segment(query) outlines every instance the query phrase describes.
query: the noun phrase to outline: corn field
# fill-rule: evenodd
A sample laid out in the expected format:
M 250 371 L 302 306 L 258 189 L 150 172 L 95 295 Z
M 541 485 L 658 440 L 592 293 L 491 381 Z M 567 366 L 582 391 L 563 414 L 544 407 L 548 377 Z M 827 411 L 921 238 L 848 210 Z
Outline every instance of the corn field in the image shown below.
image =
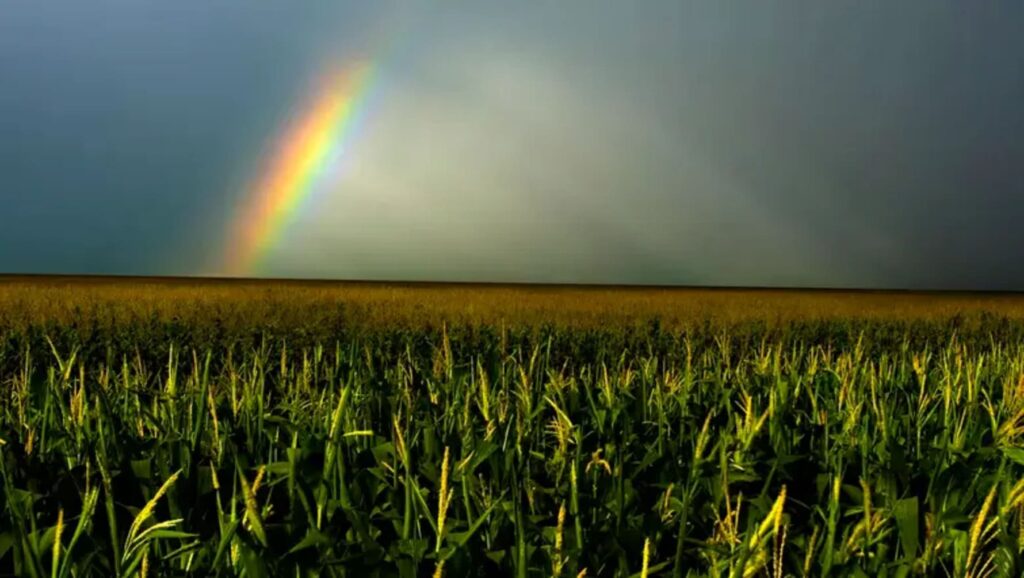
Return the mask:
M 0 575 L 43 577 L 131 576 L 366 577 L 468 576 L 561 577 L 1020 576 L 1024 570 L 1024 344 L 1017 321 L 960 328 L 944 321 L 920 325 L 874 321 L 725 329 L 696 325 L 688 329 L 446 327 L 338 333 L 335 338 L 269 329 L 205 341 L 186 333 L 161 332 L 158 325 L 84 337 L 73 324 L 0 330 Z

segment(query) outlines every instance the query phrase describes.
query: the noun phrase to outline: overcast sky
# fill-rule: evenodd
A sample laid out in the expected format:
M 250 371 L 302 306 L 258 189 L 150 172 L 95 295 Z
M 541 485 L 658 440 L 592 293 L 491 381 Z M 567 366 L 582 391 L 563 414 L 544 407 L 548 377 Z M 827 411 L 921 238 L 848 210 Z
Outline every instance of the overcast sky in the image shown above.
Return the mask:
M 385 2 L 55 0 L 5 3 L 0 13 L 0 272 L 189 275 L 218 275 L 233 219 L 284 126 L 327 65 L 370 57 L 377 78 L 343 168 L 300 211 L 267 256 L 261 271 L 268 276 L 351 279 L 991 289 L 1024 289 L 1024 2 L 787 2 L 663 1 Z

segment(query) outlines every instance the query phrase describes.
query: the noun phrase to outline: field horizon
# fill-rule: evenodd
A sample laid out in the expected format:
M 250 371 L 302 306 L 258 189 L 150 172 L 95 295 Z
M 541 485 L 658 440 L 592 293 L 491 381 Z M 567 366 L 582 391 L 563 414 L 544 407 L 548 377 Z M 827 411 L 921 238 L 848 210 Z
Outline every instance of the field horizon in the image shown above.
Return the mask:
M 843 321 L 958 323 L 983 317 L 1016 323 L 1024 319 L 1024 294 L 1003 292 L 928 291 L 851 289 L 770 288 L 528 284 L 237 279 L 228 278 L 0 275 L 0 320 L 13 327 L 68 323 L 100 325 L 137 325 L 140 320 L 161 320 L 191 328 L 212 322 L 233 327 L 309 329 L 320 325 L 322 338 L 342 327 L 407 328 L 454 326 L 613 328 L 642 326 L 652 323 L 673 331 L 708 323 L 722 327 L 758 323 L 781 327 L 795 323 Z
M 733 292 L 826 294 L 940 296 L 979 297 L 995 296 L 1019 297 L 1024 301 L 1024 290 L 993 289 L 943 288 L 859 287 L 831 286 L 659 284 L 528 282 L 502 281 L 477 281 L 349 279 L 283 277 L 240 277 L 205 275 L 70 274 L 54 273 L 0 273 L 0 285 L 7 283 L 70 284 L 128 284 L 193 285 L 266 285 L 334 287 L 425 288 L 471 288 L 494 289 L 607 291 L 611 290 L 632 291 L 716 292 L 723 293 Z

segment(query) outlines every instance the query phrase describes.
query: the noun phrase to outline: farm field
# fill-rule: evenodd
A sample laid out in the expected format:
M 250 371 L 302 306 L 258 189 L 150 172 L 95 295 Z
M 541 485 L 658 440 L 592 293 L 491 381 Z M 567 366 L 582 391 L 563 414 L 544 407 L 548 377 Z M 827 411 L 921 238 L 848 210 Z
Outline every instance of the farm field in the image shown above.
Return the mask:
M 334 576 L 338 577 L 493 576 L 535 577 L 1020 576 L 1024 571 L 1024 295 L 994 294 L 202 281 L 148 279 L 10 277 L 0 280 L 0 576 Z

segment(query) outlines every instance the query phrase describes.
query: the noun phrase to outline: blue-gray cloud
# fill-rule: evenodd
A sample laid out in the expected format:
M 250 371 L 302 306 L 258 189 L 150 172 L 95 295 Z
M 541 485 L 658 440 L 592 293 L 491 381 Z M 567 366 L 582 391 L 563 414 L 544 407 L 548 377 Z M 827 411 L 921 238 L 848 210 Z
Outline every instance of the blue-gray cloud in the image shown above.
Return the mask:
M 240 2 L 152 4 L 124 2 L 21 4 L 6 9 L 0 32 L 0 271 L 184 274 L 215 271 L 228 223 L 282 123 L 324 65 L 378 51 L 378 91 L 339 178 L 308 204 L 266 262 L 270 275 L 394 279 L 923 287 L 1024 288 L 1015 250 L 1024 243 L 1024 138 L 1024 7 L 1015 4 L 968 6 L 929 2 L 792 5 L 654 0 L 640 4 L 604 1 L 499 3 L 383 2 L 264 3 L 254 7 Z

